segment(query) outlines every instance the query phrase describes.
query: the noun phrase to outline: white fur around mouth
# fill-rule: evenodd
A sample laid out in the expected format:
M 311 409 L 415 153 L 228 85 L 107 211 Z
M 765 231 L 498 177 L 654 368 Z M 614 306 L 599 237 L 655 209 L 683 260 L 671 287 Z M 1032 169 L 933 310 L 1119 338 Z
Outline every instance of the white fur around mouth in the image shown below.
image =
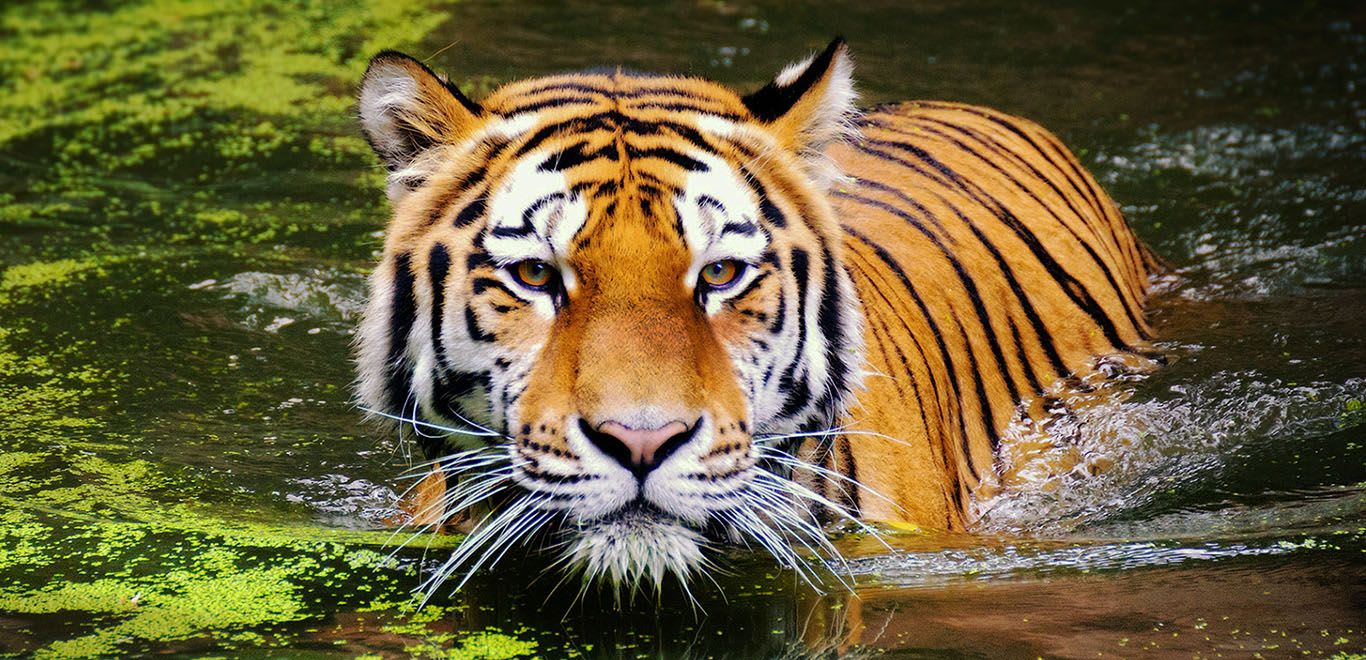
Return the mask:
M 701 534 L 678 523 L 648 511 L 632 509 L 603 520 L 589 522 L 574 532 L 565 556 L 568 563 L 581 569 L 587 581 L 606 579 L 616 586 L 639 583 L 647 578 L 659 589 L 666 574 L 671 574 L 684 581 L 694 569 L 703 564 L 702 545 L 706 542 Z

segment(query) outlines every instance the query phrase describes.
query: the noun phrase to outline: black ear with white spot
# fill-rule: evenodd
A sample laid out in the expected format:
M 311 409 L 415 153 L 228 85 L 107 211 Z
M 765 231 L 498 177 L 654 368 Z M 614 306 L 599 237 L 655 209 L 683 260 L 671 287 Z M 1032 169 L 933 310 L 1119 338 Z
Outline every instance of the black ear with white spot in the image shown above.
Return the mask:
M 755 120 L 765 126 L 786 146 L 804 157 L 816 181 L 828 183 L 833 173 L 822 151 L 833 142 L 842 140 L 854 133 L 853 120 L 857 113 L 855 105 L 857 96 L 852 79 L 853 64 L 848 52 L 848 46 L 842 38 L 835 38 L 822 52 L 787 67 L 767 85 L 742 99 Z
M 360 85 L 358 104 L 362 128 L 367 139 L 390 173 L 390 196 L 394 197 L 420 184 L 430 172 L 431 163 L 424 163 L 422 157 L 437 145 L 457 142 L 470 134 L 482 121 L 483 109 L 420 62 L 406 55 L 393 51 L 383 51 L 372 59 Z

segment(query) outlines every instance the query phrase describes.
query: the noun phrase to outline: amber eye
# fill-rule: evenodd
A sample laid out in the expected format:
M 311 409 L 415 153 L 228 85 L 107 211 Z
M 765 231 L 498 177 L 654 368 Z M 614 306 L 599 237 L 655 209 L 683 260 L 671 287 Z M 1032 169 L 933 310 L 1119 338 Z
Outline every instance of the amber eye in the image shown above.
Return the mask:
M 746 266 L 743 262 L 732 260 L 723 260 L 706 265 L 701 272 L 701 279 L 706 286 L 712 289 L 725 289 L 738 281 Z
M 550 264 L 539 260 L 525 260 L 512 265 L 511 272 L 514 277 L 521 284 L 529 288 L 539 290 L 549 287 L 554 280 L 555 270 Z

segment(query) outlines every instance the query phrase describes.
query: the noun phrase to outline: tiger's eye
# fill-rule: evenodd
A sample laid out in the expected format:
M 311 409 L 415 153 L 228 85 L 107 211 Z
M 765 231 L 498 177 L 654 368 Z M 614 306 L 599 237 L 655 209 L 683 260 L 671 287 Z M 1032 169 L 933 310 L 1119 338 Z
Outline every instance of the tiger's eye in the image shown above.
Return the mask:
M 530 288 L 539 289 L 547 287 L 552 281 L 554 274 L 554 269 L 550 264 L 539 260 L 526 260 L 516 264 L 512 270 L 514 277 L 522 284 Z
M 720 289 L 728 287 L 738 279 L 744 268 L 744 264 L 734 260 L 724 260 L 710 263 L 702 269 L 701 278 L 706 285 L 714 289 Z

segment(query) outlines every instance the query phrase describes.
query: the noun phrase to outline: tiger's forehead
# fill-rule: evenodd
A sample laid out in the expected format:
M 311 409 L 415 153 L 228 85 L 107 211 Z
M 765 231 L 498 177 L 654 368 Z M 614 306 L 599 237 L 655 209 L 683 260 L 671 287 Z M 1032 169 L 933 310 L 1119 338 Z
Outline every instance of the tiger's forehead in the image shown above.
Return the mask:
M 617 70 L 575 73 L 529 79 L 511 83 L 501 87 L 480 102 L 486 109 L 503 116 L 573 106 L 576 112 L 582 113 L 586 106 L 596 106 L 647 119 L 655 113 L 701 113 L 731 120 L 749 119 L 750 113 L 736 93 L 723 85 L 704 79 L 679 76 L 661 76 L 633 73 Z
M 713 133 L 713 127 L 744 120 L 745 108 L 734 92 L 714 83 L 690 78 L 636 76 L 617 73 L 577 74 L 512 83 L 484 101 L 485 107 L 518 130 L 511 137 L 505 165 L 489 192 L 486 246 L 496 261 L 505 263 L 531 258 L 557 262 L 588 246 L 590 236 L 600 239 L 634 235 L 651 239 L 646 245 L 662 250 L 678 250 L 694 261 L 719 254 L 724 258 L 755 258 L 767 243 L 759 229 L 758 195 L 745 181 L 740 166 Z
M 506 264 L 529 258 L 562 264 L 580 253 L 627 252 L 638 257 L 672 252 L 694 267 L 714 258 L 757 260 L 769 243 L 760 223 L 760 201 L 728 162 L 716 155 L 684 149 L 660 160 L 655 153 L 638 158 L 602 159 L 561 170 L 556 164 L 578 157 L 565 153 L 581 147 L 558 144 L 529 155 L 513 165 L 492 190 L 487 206 L 489 218 L 481 241 L 496 263 Z

